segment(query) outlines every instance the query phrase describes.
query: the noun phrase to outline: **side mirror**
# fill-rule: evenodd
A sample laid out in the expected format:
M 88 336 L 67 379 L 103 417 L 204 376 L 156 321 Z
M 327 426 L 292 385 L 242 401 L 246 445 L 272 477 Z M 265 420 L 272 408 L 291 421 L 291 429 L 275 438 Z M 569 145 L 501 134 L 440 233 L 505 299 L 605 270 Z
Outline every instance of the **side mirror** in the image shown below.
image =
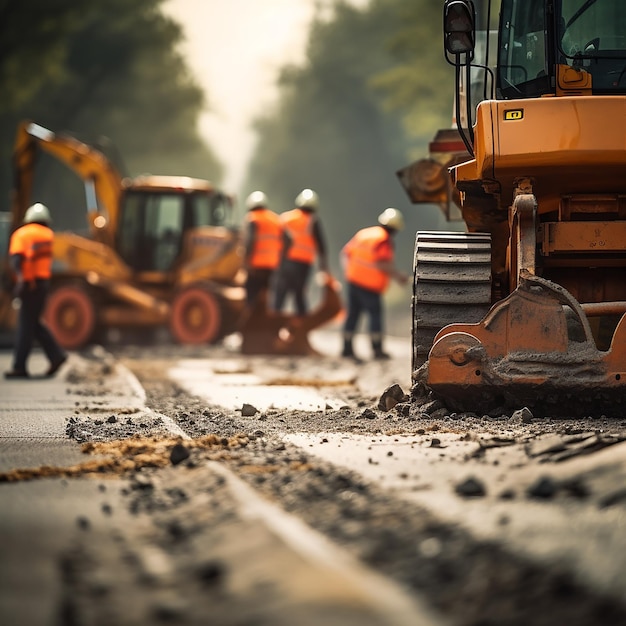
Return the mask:
M 446 0 L 444 7 L 444 43 L 446 52 L 452 55 L 468 54 L 473 53 L 475 46 L 475 8 L 472 0 Z

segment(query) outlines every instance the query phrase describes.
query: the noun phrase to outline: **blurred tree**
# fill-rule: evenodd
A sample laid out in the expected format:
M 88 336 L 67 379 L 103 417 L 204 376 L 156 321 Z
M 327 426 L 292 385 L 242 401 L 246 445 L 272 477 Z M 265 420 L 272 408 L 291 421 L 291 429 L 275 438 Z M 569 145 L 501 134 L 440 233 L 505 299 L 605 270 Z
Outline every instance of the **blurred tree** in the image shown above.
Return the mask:
M 0 0 L 0 89 L 4 95 L 0 103 L 0 159 L 7 165 L 0 169 L 0 208 L 7 208 L 11 183 L 10 161 L 17 122 L 30 119 L 54 131 L 69 131 L 88 144 L 101 146 L 124 173 L 134 175 L 145 172 L 197 176 L 219 182 L 222 176 L 222 167 L 213 151 L 198 135 L 197 119 L 205 103 L 203 92 L 194 81 L 177 49 L 183 33 L 178 25 L 159 10 L 163 0 L 27 0 Z M 54 206 L 64 207 L 82 202 L 76 196 L 77 186 L 59 177 L 58 166 L 43 162 L 37 196 Z M 66 208 L 55 224 L 60 227 L 74 227 L 74 215 Z
M 443 4 L 425 0 L 418 0 L 408 3 L 404 0 L 377 0 L 377 4 L 384 5 L 396 15 L 398 28 L 386 39 L 386 46 L 394 62 L 391 67 L 373 76 L 369 84 L 383 96 L 383 105 L 387 111 L 398 111 L 402 116 L 405 130 L 411 139 L 411 152 L 414 159 L 423 156 L 424 148 L 433 137 L 436 130 L 452 126 L 454 89 L 453 70 L 446 62 L 443 54 L 442 19 Z
M 259 188 L 268 194 L 272 208 L 280 212 L 291 208 L 296 194 L 304 187 L 312 187 L 320 196 L 320 213 L 328 237 L 334 271 L 338 274 L 340 249 L 357 229 L 375 223 L 377 215 L 388 206 L 399 208 L 405 216 L 408 229 L 397 238 L 398 264 L 406 270 L 411 269 L 414 230 L 446 227 L 438 208 L 411 205 L 394 173 L 414 158 L 426 154 L 428 142 L 439 127 L 450 125 L 452 98 L 452 74 L 445 77 L 440 30 L 441 6 L 434 9 L 430 0 L 374 0 L 365 8 L 359 9 L 337 0 L 332 11 L 320 10 L 311 29 L 305 63 L 300 67 L 285 67 L 280 77 L 279 98 L 274 110 L 256 121 L 258 144 L 252 159 L 244 193 Z M 405 293 L 398 296 L 407 304 Z

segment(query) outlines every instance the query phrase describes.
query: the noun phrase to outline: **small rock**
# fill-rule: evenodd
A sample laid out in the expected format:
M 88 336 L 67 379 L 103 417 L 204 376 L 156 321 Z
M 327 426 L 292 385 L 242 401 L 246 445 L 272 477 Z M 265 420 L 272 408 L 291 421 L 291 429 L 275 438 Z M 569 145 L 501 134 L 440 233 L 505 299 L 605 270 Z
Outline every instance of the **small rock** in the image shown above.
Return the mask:
M 424 404 L 420 407 L 422 412 L 425 413 L 431 414 L 436 411 L 444 408 L 443 403 L 438 400 L 433 400 Z
M 107 423 L 111 423 L 109 424 L 115 423 L 117 422 L 117 418 L 115 415 L 111 415 L 107 420 Z
M 581 477 L 572 477 L 561 482 L 561 488 L 574 498 L 581 499 L 585 499 L 591 495 L 591 492 L 588 486 Z
M 419 543 L 418 548 L 422 555 L 428 558 L 434 558 L 440 554 L 443 548 L 441 540 L 436 537 L 430 537 L 423 540 Z
M 545 499 L 550 499 L 554 497 L 558 489 L 556 482 L 548 476 L 541 477 L 527 489 L 527 495 L 532 498 Z
M 482 497 L 486 495 L 486 490 L 484 485 L 481 481 L 474 477 L 470 477 L 455 486 L 455 492 L 462 497 Z
M 499 494 L 499 498 L 503 500 L 511 500 L 515 499 L 515 492 L 512 488 L 508 488 L 504 490 Z
M 398 403 L 407 401 L 408 397 L 398 384 L 393 384 L 385 389 L 380 398 L 378 404 L 378 408 L 383 411 L 388 411 L 395 407 Z
M 360 418 L 371 419 L 376 419 L 377 415 L 371 408 L 366 408 L 359 416 Z
M 224 579 L 226 572 L 226 567 L 221 561 L 210 561 L 203 564 L 201 564 L 197 571 L 198 579 L 204 584 L 208 586 L 212 586 L 220 583 Z
M 533 417 L 533 413 L 527 407 L 523 407 L 523 408 L 516 411 L 512 414 L 512 419 L 522 421 L 522 423 L 532 423 Z
M 154 485 L 151 479 L 138 473 L 133 478 L 131 485 L 134 490 L 150 491 L 154 489 Z
M 399 402 L 395 407 L 396 413 L 401 416 L 406 417 L 410 415 L 411 404 L 407 402 Z
M 83 516 L 81 516 L 76 519 L 78 527 L 82 530 L 89 530 L 90 526 L 90 522 L 89 519 Z
M 248 404 L 249 403 L 244 403 L 241 410 L 242 417 L 251 417 L 255 415 L 258 411 L 258 409 L 252 405 Z
M 183 525 L 177 520 L 173 520 L 167 524 L 166 529 L 169 536 L 176 541 L 179 541 L 187 536 L 187 532 Z
M 173 447 L 170 453 L 170 460 L 173 465 L 177 465 L 183 461 L 189 458 L 190 454 L 189 449 L 181 443 L 176 443 Z

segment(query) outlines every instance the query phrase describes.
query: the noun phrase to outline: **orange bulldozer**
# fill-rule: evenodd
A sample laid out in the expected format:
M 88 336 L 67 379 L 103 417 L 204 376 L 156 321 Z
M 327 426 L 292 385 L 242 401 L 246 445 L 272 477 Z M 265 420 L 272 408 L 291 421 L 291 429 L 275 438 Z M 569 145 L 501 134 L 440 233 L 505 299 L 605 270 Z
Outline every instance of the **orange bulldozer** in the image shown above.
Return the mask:
M 453 205 L 464 223 L 465 232 L 417 232 L 414 261 L 413 324 L 413 378 L 460 411 L 487 412 L 497 407 L 529 408 L 537 416 L 626 415 L 626 113 L 626 4 L 603 0 L 573 2 L 566 0 L 501 0 L 498 28 L 490 30 L 492 1 L 446 0 L 444 7 L 444 43 L 446 58 L 456 71 L 456 130 L 449 130 L 433 143 L 435 153 L 397 173 L 413 202 Z

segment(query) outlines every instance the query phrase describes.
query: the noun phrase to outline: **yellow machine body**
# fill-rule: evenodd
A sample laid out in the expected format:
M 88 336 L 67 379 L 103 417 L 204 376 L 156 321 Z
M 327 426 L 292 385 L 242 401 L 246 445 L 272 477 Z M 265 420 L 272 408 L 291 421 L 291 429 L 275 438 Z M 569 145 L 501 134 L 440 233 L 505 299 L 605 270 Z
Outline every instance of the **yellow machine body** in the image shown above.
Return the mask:
M 564 0 L 502 0 L 499 31 L 499 57 L 495 69 L 497 98 L 482 99 L 473 110 L 467 90 L 459 86 L 456 106 L 472 123 L 455 131 L 447 153 L 436 154 L 397 173 L 415 202 L 456 202 L 466 231 L 417 232 L 414 269 L 413 318 L 413 376 L 458 409 L 487 412 L 502 406 L 531 407 L 536 413 L 577 415 L 598 413 L 623 416 L 626 406 L 626 150 L 626 39 L 621 34 L 626 26 L 626 8 L 604 0 L 582 4 Z M 472 84 L 471 66 L 475 52 L 474 5 L 470 0 L 446 0 L 444 7 L 446 51 L 459 72 L 466 68 L 464 85 Z M 436 172 L 438 195 L 425 195 L 424 176 L 434 159 L 449 169 L 449 191 L 443 194 L 442 172 Z M 564 44 L 582 32 L 587 45 L 575 49 Z

